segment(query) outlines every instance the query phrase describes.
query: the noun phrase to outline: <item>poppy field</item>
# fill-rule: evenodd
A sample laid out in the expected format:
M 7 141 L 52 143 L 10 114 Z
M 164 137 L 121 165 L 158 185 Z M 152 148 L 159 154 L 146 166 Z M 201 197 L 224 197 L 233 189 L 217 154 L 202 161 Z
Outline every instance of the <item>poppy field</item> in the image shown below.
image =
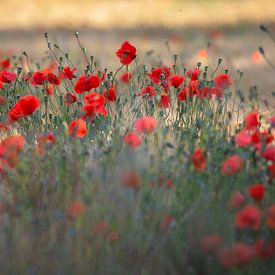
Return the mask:
M 115 68 L 102 68 L 82 43 L 80 34 L 76 31 L 75 36 L 82 58 L 79 63 L 59 45 L 52 43 L 49 33 L 44 34 L 48 51 L 43 64 L 32 62 L 25 51 L 18 59 L 1 56 L 0 63 L 0 257 L 1 274 L 225 274 L 275 274 L 275 114 L 267 102 L 262 102 L 255 87 L 243 91 L 238 88 L 244 74 L 240 71 L 232 73 L 221 67 L 223 60 L 217 57 L 216 64 L 211 66 L 198 62 L 188 69 L 178 55 L 171 56 L 171 64 L 156 66 L 140 61 L 144 54 L 130 41 L 122 41 L 113 54 L 116 58 Z M 260 48 L 256 58 L 265 57 L 264 49 Z

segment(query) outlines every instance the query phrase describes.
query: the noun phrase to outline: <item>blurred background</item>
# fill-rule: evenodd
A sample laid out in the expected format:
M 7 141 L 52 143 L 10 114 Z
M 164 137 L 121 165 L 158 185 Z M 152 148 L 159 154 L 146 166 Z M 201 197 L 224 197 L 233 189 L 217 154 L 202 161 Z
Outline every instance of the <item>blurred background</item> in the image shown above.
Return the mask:
M 246 88 L 253 85 L 257 85 L 261 94 L 265 96 L 275 89 L 274 73 L 266 63 L 258 52 L 258 47 L 263 46 L 268 57 L 275 62 L 275 45 L 265 32 L 260 31 L 259 26 L 262 23 L 266 24 L 275 35 L 275 0 L 126 0 L 0 0 L 0 52 L 2 56 L 7 55 L 20 54 L 25 50 L 33 60 L 42 60 L 47 49 L 43 34 L 47 30 L 50 40 L 56 43 L 66 51 L 70 51 L 76 58 L 76 63 L 80 51 L 75 40 L 74 31 L 79 30 L 82 43 L 86 46 L 90 55 L 94 55 L 101 67 L 115 67 L 119 65 L 114 53 L 123 41 L 127 39 L 137 47 L 140 61 L 154 65 L 164 64 L 169 66 L 173 61 L 173 54 L 178 54 L 182 59 L 182 64 L 187 67 L 196 67 L 197 60 L 214 67 L 219 57 L 223 59 L 223 68 L 229 69 L 233 75 L 238 70 L 244 71 L 244 76 L 241 86 Z

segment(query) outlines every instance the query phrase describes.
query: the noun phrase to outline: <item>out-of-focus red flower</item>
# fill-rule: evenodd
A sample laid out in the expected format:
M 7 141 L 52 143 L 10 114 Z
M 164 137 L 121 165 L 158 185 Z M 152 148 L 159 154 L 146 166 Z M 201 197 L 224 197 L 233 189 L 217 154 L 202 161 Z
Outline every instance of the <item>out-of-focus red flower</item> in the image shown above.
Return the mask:
M 37 155 L 44 155 L 46 152 L 46 146 L 53 143 L 54 141 L 54 136 L 52 132 L 48 132 L 40 135 L 37 139 L 37 143 L 35 148 Z
M 0 90 L 3 88 L 3 84 L 0 80 Z
M 239 208 L 243 206 L 245 202 L 245 198 L 244 197 L 241 193 L 237 191 L 232 194 L 228 205 L 230 209 Z
M 137 96 L 140 96 L 148 94 L 148 98 L 152 98 L 156 93 L 156 90 L 154 89 L 155 88 L 149 85 L 146 85 L 148 86 L 142 88 L 140 92 L 140 93 L 137 94 Z
M 73 103 L 77 102 L 77 97 L 71 92 L 70 92 L 66 94 L 65 97 L 65 106 L 68 106 Z
M 192 155 L 192 161 L 194 169 L 198 171 L 202 171 L 205 170 L 206 166 L 206 158 L 204 153 L 202 149 L 200 148 L 196 148 Z
M 137 119 L 134 125 L 134 126 L 136 130 L 137 131 L 141 133 L 150 133 L 154 131 L 157 126 L 157 122 L 156 119 L 150 116 L 147 116 Z
M 8 59 L 3 59 L 5 60 L 1 60 L 0 63 L 0 70 L 6 69 L 10 67 L 10 60 Z
M 132 62 L 136 57 L 136 48 L 127 41 L 126 41 L 121 45 L 120 49 L 117 50 L 116 55 L 120 60 L 120 62 L 124 65 L 128 65 L 132 63 Z
M 86 208 L 85 204 L 81 201 L 73 201 L 69 206 L 67 210 L 68 215 L 72 218 L 75 218 L 85 213 L 86 212 Z
M 96 113 L 100 114 L 105 117 L 108 115 L 107 112 L 107 111 L 104 106 L 104 105 L 99 104 L 98 102 L 96 102 L 89 104 L 85 104 L 82 109 L 82 111 L 84 111 L 83 119 L 85 119 L 89 117 L 92 117 L 96 115 Z
M 151 71 L 151 73 L 147 73 L 147 75 L 154 84 L 158 84 L 162 81 L 160 80 L 165 80 L 169 77 L 170 73 L 168 68 L 166 67 L 164 68 L 156 68 Z
M 235 219 L 235 226 L 238 228 L 243 229 L 247 228 L 254 229 L 259 229 L 261 220 L 261 212 L 256 206 L 252 205 L 248 205 L 245 207 L 236 214 Z
M 122 185 L 125 185 L 123 186 L 128 187 L 136 190 L 139 189 L 140 185 L 140 178 L 138 174 L 134 172 L 125 172 L 122 174 L 121 181 Z
M 196 68 L 197 69 L 192 70 L 188 70 L 186 74 L 187 77 L 190 78 L 191 81 L 195 81 L 198 80 L 201 72 L 200 70 Z
M 268 242 L 263 239 L 259 239 L 254 243 L 253 248 L 254 246 L 254 251 L 257 257 L 261 259 L 269 259 L 275 256 L 275 241 Z
M 124 143 L 133 149 L 135 149 L 139 147 L 141 145 L 142 141 L 142 140 L 139 135 L 138 135 L 134 132 L 132 132 L 128 134 L 124 137 Z
M 103 92 L 103 96 L 110 102 L 115 102 L 117 98 L 116 92 L 114 87 L 111 87 L 109 88 Z
M 235 143 L 240 147 L 247 147 L 250 143 L 251 145 L 252 139 L 252 138 L 247 131 L 244 130 L 240 132 L 236 135 L 235 139 Z
M 235 243 L 232 247 L 226 247 L 219 251 L 218 256 L 220 264 L 225 268 L 228 269 L 235 267 L 239 267 L 250 263 L 254 256 L 254 252 L 251 246 L 249 246 L 242 242 L 237 242 L 239 243 Z
M 79 94 L 83 93 L 87 91 L 90 91 L 91 89 L 99 87 L 100 82 L 100 78 L 98 76 L 90 75 L 83 75 L 79 77 L 75 85 L 74 90 L 77 94 Z
M 197 94 L 198 98 L 202 99 L 204 98 L 211 99 L 212 97 L 212 91 L 210 87 L 206 86 L 202 87 L 204 88 L 198 89 Z
M 265 188 L 264 184 L 257 184 L 250 186 L 248 189 L 248 193 L 252 199 L 257 200 L 255 201 L 259 201 L 262 200 L 265 194 Z
M 62 79 L 66 79 L 73 80 L 71 79 L 75 78 L 75 74 L 73 73 L 75 73 L 77 69 L 75 68 L 72 69 L 68 66 L 64 67 L 64 68 L 60 74 L 60 78 Z
M 271 117 L 270 120 L 270 124 L 271 128 L 275 128 L 275 115 Z
M 273 204 L 271 208 L 269 210 L 267 214 L 266 223 L 266 224 L 270 229 L 275 230 L 275 204 Z
M 45 69 L 38 71 L 34 72 L 30 78 L 29 82 L 30 84 L 31 85 L 36 86 L 43 85 L 47 80 L 50 84 L 58 86 L 60 84 L 60 80 L 59 77 L 54 74 L 50 68 L 45 68 Z
M 120 78 L 121 81 L 127 84 L 132 78 L 132 74 L 130 73 L 125 72 L 125 73 L 122 74 Z
M 78 119 L 71 122 L 68 128 L 68 132 L 71 136 L 79 138 L 83 138 L 87 133 L 87 129 L 85 120 L 81 119 Z
M 263 157 L 267 160 L 270 161 L 275 162 L 275 146 L 268 146 L 263 153 Z
M 202 250 L 206 252 L 210 252 L 214 253 L 217 252 L 217 251 L 223 242 L 223 238 L 220 236 L 216 234 L 212 235 L 210 235 L 205 237 L 201 239 L 200 244 Z
M 264 60 L 260 52 L 258 51 L 256 51 L 252 53 L 250 57 L 252 62 L 255 64 L 258 64 L 263 63 Z
M 163 92 L 160 96 L 160 100 L 158 104 L 158 107 L 161 108 L 169 108 L 170 102 L 170 98 L 168 94 L 164 93 Z
M 29 115 L 30 115 L 38 109 L 40 105 L 40 103 L 39 99 L 35 96 L 31 95 L 27 95 L 19 99 L 11 110 L 9 111 L 8 116 L 10 121 L 16 121 L 21 117 L 23 118 Z
M 84 97 L 85 103 L 89 104 L 98 103 L 100 105 L 104 105 L 105 101 L 105 97 L 102 95 L 96 92 L 92 92 L 90 93 L 85 95 Z
M 272 179 L 274 179 L 275 177 L 275 164 L 272 164 L 267 167 L 268 169 L 269 174 Z
M 185 101 L 187 97 L 187 88 L 185 87 L 183 87 L 180 91 L 177 96 L 178 100 L 181 102 Z
M 98 235 L 104 236 L 106 237 L 108 232 L 110 228 L 108 223 L 106 221 L 102 221 L 98 223 L 92 225 L 91 229 L 93 234 Z
M 244 119 L 245 123 L 245 129 L 248 130 L 254 130 L 258 127 L 260 123 L 259 120 L 259 116 L 258 112 L 250 112 L 250 113 L 246 115 Z
M 199 49 L 197 53 L 197 57 L 199 60 L 203 60 L 207 59 L 208 55 L 208 51 L 205 49 Z
M 215 97 L 219 98 L 223 97 L 224 93 L 224 89 L 220 87 L 216 86 L 217 87 L 213 87 L 211 90 L 211 94 L 217 96 Z
M 4 106 L 8 103 L 8 99 L 1 95 L 0 96 L 0 106 Z
M 233 175 L 241 171 L 243 165 L 243 161 L 241 157 L 239 155 L 235 154 L 224 161 L 222 166 L 221 173 L 224 175 Z
M 173 86 L 175 88 L 179 88 L 183 82 L 184 81 L 184 77 L 179 75 L 173 75 L 173 76 L 169 78 L 169 85 Z
M 166 214 L 163 219 L 162 224 L 161 222 L 160 227 L 162 230 L 166 230 L 170 228 L 171 228 L 171 227 L 176 220 L 176 219 L 173 215 L 169 214 Z
M 4 70 L 0 72 L 0 82 L 5 83 L 11 83 L 15 81 L 17 77 L 17 74 L 13 72 L 9 72 L 9 71 Z
M 225 74 L 221 74 L 217 76 L 214 79 L 214 81 L 217 87 L 224 89 L 225 89 L 229 88 L 232 84 L 232 80 L 230 76 L 231 75 Z

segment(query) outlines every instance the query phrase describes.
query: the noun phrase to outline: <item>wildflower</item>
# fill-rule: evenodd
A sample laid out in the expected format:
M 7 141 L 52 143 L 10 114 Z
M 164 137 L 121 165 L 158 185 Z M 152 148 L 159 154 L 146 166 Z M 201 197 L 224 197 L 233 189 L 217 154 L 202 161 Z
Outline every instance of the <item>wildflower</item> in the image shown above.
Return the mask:
M 106 236 L 109 230 L 109 224 L 105 221 L 103 221 L 92 225 L 92 233 L 96 235 L 99 235 Z
M 132 78 L 132 74 L 127 72 L 126 72 L 122 74 L 120 78 L 121 81 L 127 84 Z
M 107 111 L 104 106 L 97 102 L 96 102 L 89 104 L 89 103 L 84 105 L 82 109 L 83 112 L 84 110 L 83 119 L 87 119 L 89 117 L 93 117 L 97 114 L 96 113 L 100 114 L 105 117 L 108 115 L 107 112 Z
M 242 242 L 237 242 L 231 247 L 226 247 L 219 251 L 218 256 L 220 264 L 225 268 L 228 269 L 235 267 L 239 267 L 247 264 L 250 263 L 254 256 L 253 248 L 249 246 Z
M 0 90 L 3 88 L 3 84 L 0 80 Z
M 11 83 L 15 81 L 17 77 L 17 74 L 12 72 L 9 72 L 5 70 L 4 70 L 0 72 L 0 82 L 5 83 Z
M 259 229 L 260 226 L 261 212 L 256 206 L 252 205 L 247 205 L 247 206 L 237 213 L 235 217 L 235 226 L 238 228 L 242 229 L 246 228 L 255 229 Z
M 98 103 L 100 105 L 104 105 L 105 101 L 105 97 L 102 95 L 96 92 L 92 92 L 90 93 L 85 95 L 84 97 L 85 103 L 89 104 Z
M 244 119 L 245 123 L 245 129 L 248 130 L 254 130 L 258 127 L 260 123 L 259 120 L 259 116 L 258 112 L 250 112 L 250 113 L 246 115 Z
M 121 178 L 122 185 L 124 185 L 126 187 L 136 190 L 138 190 L 140 186 L 140 177 L 134 172 L 124 172 Z
M 275 242 L 274 240 L 269 243 L 266 241 L 262 239 L 258 239 L 253 245 L 254 251 L 257 257 L 261 259 L 269 259 L 275 256 Z
M 170 74 L 169 69 L 165 67 L 166 68 L 158 68 L 152 69 L 151 73 L 147 73 L 147 75 L 154 84 L 158 84 L 162 81 L 160 80 L 164 80 L 168 78 Z
M 203 238 L 200 243 L 201 249 L 206 252 L 212 252 L 212 253 L 216 252 L 223 242 L 223 238 L 216 234 L 214 235 L 210 235 Z
M 43 85 L 47 80 L 50 84 L 58 86 L 60 84 L 60 80 L 59 77 L 54 74 L 50 68 L 49 68 L 42 69 L 44 70 L 34 72 L 31 77 L 29 83 L 30 81 L 30 85 L 36 86 L 39 85 Z
M 245 198 L 244 197 L 241 193 L 237 191 L 238 192 L 234 192 L 231 197 L 229 201 L 229 205 L 228 205 L 230 209 L 239 208 L 243 206 L 245 202 Z
M 169 78 L 169 85 L 173 86 L 175 88 L 179 88 L 183 82 L 184 81 L 184 77 L 179 75 L 173 75 L 173 76 Z
M 75 68 L 72 69 L 68 66 L 66 66 L 66 68 L 65 66 L 60 74 L 60 78 L 62 79 L 66 79 L 73 80 L 71 79 L 75 78 L 75 74 L 73 73 L 75 73 L 77 69 Z
M 136 130 L 137 131 L 141 133 L 149 133 L 153 132 L 157 125 L 157 121 L 152 117 L 150 116 L 147 116 L 137 119 L 134 125 L 134 126 Z
M 251 145 L 252 139 L 252 138 L 248 133 L 248 132 L 244 130 L 242 131 L 236 135 L 235 139 L 235 143 L 240 147 L 247 147 L 250 143 Z
M 258 64 L 262 63 L 263 62 L 263 58 L 260 52 L 258 51 L 256 51 L 252 53 L 250 57 L 253 63 Z
M 103 97 L 104 95 L 106 99 L 110 102 L 115 102 L 117 98 L 116 91 L 115 93 L 115 88 L 113 87 L 111 87 L 109 88 L 103 92 Z
M 21 117 L 23 118 L 29 115 L 30 115 L 38 109 L 40 105 L 40 103 L 39 99 L 35 96 L 31 95 L 27 95 L 19 99 L 11 110 L 9 111 L 8 116 L 10 121 L 16 121 Z
M 161 108 L 169 108 L 170 103 L 170 99 L 168 95 L 169 94 L 163 93 L 162 93 L 160 97 L 160 102 L 159 100 L 158 107 Z
M 0 70 L 6 69 L 10 67 L 10 60 L 8 59 L 3 59 L 5 60 L 1 60 L 0 63 Z
M 271 208 L 269 210 L 267 214 L 266 223 L 266 224 L 270 229 L 275 230 L 275 204 L 273 204 Z
M 205 49 L 199 49 L 197 53 L 197 55 L 198 59 L 202 60 L 207 59 L 208 55 L 208 51 Z
M 1 95 L 0 96 L 0 106 L 4 106 L 8 103 L 8 99 Z
M 81 201 L 73 201 L 68 208 L 67 212 L 70 217 L 75 218 L 79 216 L 80 215 L 84 214 L 86 212 L 86 208 L 85 204 Z
M 138 135 L 134 132 L 132 132 L 128 134 L 124 137 L 124 143 L 126 144 L 133 149 L 135 149 L 139 147 L 141 145 L 142 141 L 139 135 Z
M 163 219 L 162 223 L 161 223 L 160 227 L 162 230 L 166 230 L 170 228 L 174 225 L 175 225 L 176 218 L 172 215 L 170 214 L 166 214 Z
M 265 188 L 264 184 L 256 184 L 254 185 L 253 185 L 248 188 L 248 192 L 251 198 L 257 201 L 259 201 L 263 199 L 265 192 Z
M 269 161 L 275 162 L 275 146 L 268 146 L 263 153 L 264 154 L 262 154 L 265 159 Z
M 148 94 L 148 98 L 152 98 L 156 93 L 156 91 L 153 86 L 149 85 L 146 85 L 148 86 L 142 88 L 140 92 L 140 93 L 137 94 L 137 96 L 140 96 Z
M 73 103 L 77 102 L 77 97 L 71 92 L 70 92 L 66 94 L 65 97 L 65 106 L 68 106 Z
M 83 75 L 79 77 L 75 85 L 74 90 L 77 94 L 79 94 L 83 93 L 87 91 L 90 91 L 91 89 L 99 87 L 100 82 L 100 78 L 98 76 L 90 75 L 86 74 L 88 75 Z
M 275 178 L 275 164 L 272 164 L 267 167 L 270 177 L 273 179 Z
M 54 141 L 54 136 L 52 132 L 47 132 L 49 133 L 44 133 L 40 135 L 37 139 L 36 149 L 36 153 L 39 155 L 42 155 L 46 153 L 45 147 L 47 146 L 45 145 L 52 144 Z
M 120 49 L 117 50 L 116 55 L 120 60 L 120 62 L 124 65 L 129 65 L 136 57 L 136 48 L 127 41 L 126 41 L 121 45 Z
M 229 88 L 232 84 L 232 81 L 230 75 L 226 74 L 221 74 L 217 76 L 214 79 L 214 81 L 217 87 L 224 89 L 225 89 Z
M 187 88 L 185 87 L 181 89 L 177 96 L 178 100 L 181 102 L 185 101 L 187 97 Z
M 77 120 L 72 121 L 69 126 L 68 131 L 68 132 L 71 136 L 79 138 L 83 138 L 87 133 L 87 129 L 85 120 L 81 119 L 77 119 Z
M 221 173 L 224 175 L 233 175 L 241 171 L 243 165 L 243 161 L 241 157 L 237 154 L 230 157 L 224 161 L 222 166 Z
M 190 78 L 191 81 L 195 81 L 199 79 L 199 76 L 201 72 L 199 69 L 195 69 L 193 70 L 188 70 L 186 74 L 186 76 Z
M 197 148 L 197 150 L 196 148 L 192 155 L 192 159 L 193 165 L 195 170 L 200 171 L 201 171 L 205 170 L 206 166 L 206 158 L 201 148 Z

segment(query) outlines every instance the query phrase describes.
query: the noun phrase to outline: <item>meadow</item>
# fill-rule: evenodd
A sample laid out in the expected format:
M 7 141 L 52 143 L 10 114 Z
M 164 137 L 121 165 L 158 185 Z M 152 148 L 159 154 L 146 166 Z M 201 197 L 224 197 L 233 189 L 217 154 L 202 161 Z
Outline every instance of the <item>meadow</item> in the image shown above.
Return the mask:
M 36 62 L 29 57 L 30 53 L 26 52 L 19 56 L 3 53 L 0 60 L 0 253 L 1 274 L 235 274 L 275 274 L 275 161 L 273 92 L 261 100 L 256 86 L 241 89 L 243 72 L 239 71 L 232 73 L 223 66 L 224 59 L 217 57 L 215 63 L 209 65 L 198 62 L 188 68 L 180 55 L 170 53 L 168 65 L 159 58 L 153 67 L 147 52 L 143 53 L 130 41 L 121 41 L 113 55 L 116 61 L 111 67 L 102 68 L 83 43 L 79 32 L 75 32 L 75 42 L 82 57 L 76 62 L 71 54 L 63 49 L 63 45 L 52 42 L 50 33 L 44 33 L 46 53 L 41 62 Z M 273 66 L 265 55 L 265 49 L 260 48 L 254 58 Z M 272 38 L 272 33 L 262 25 L 261 30 Z M 201 52 L 201 58 L 207 53 Z

